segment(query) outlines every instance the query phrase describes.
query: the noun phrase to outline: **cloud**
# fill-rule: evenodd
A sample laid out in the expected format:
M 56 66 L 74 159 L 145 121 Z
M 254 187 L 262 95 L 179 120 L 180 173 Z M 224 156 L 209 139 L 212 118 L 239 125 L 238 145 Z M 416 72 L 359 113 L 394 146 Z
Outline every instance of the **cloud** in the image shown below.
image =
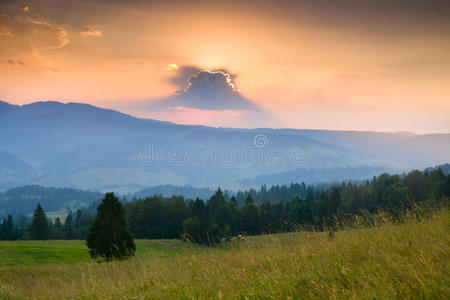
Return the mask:
M 170 83 L 171 83 L 177 87 L 177 90 L 174 92 L 178 94 L 183 93 L 186 88 L 188 87 L 189 83 L 190 77 L 196 74 L 201 71 L 201 69 L 197 67 L 191 66 L 179 66 L 177 65 L 176 73 L 171 77 L 169 79 Z
M 81 35 L 85 37 L 102 37 L 102 32 L 98 30 L 90 29 L 85 31 L 80 32 Z
M 49 32 L 53 32 L 53 34 L 56 34 L 56 44 L 48 44 L 46 39 L 43 41 L 39 39 L 35 43 L 30 42 L 30 46 L 34 52 L 45 50 L 59 49 L 64 47 L 72 41 L 68 38 L 67 31 L 62 27 L 54 25 L 42 20 L 37 20 L 29 18 L 25 18 L 25 22 L 39 27 L 39 30 L 41 30 Z M 39 32 L 36 28 L 33 32 L 35 33 Z
M 237 110 L 260 111 L 260 108 L 254 103 L 241 95 L 234 85 L 231 75 L 221 70 L 210 71 L 206 70 L 199 70 L 195 67 L 180 67 L 177 74 L 170 80 L 180 89 L 176 91 L 177 94 L 158 101 L 154 101 L 146 106 L 150 109 L 163 111 L 166 110 L 172 110 L 181 107 L 208 110 Z
M 175 64 L 172 64 L 177 66 L 176 70 L 177 72 L 170 78 L 169 79 L 170 82 L 178 88 L 175 92 L 179 94 L 184 92 L 184 90 L 188 87 L 190 78 L 200 72 L 202 69 L 198 67 L 194 66 L 179 66 Z M 214 71 L 219 71 L 228 74 L 231 78 L 235 79 L 238 75 L 230 73 L 228 70 L 224 69 L 217 69 Z M 174 70 L 173 68 L 171 71 Z
M 20 60 L 9 59 L 8 58 L 7 63 L 12 66 L 17 65 L 24 66 L 27 64 L 24 61 Z
M 32 11 L 31 10 L 31 7 L 29 5 L 25 5 L 23 8 L 23 11 L 28 12 Z
M 11 29 L 8 27 L 4 26 L 0 26 L 0 36 L 6 36 L 12 38 L 14 38 L 14 36 L 11 32 Z

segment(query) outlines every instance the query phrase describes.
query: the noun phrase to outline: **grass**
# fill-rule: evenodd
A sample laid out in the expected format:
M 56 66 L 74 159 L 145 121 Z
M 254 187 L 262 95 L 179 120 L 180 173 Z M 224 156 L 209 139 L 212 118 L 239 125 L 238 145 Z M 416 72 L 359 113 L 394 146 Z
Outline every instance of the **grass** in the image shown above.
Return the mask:
M 88 253 L 85 248 L 82 241 L 13 241 L 9 242 L 0 242 L 0 268 L 5 266 L 36 265 L 66 263 L 88 262 L 90 259 Z
M 99 264 L 88 261 L 73 264 L 71 259 L 63 258 L 58 265 L 54 259 L 38 265 L 24 265 L 0 263 L 0 298 L 15 299 L 31 298 L 50 299 L 76 298 L 81 299 L 120 299 L 252 299 L 256 298 L 293 299 L 450 299 L 450 211 L 443 210 L 429 218 L 419 221 L 411 219 L 402 224 L 385 224 L 370 228 L 338 231 L 331 237 L 325 232 L 304 232 L 251 237 L 242 242 L 231 242 L 216 248 L 190 246 L 177 241 L 138 241 L 137 246 L 139 251 L 135 257 L 126 261 Z M 82 242 L 61 242 L 47 241 L 48 247 L 61 248 L 67 243 L 66 254 L 73 249 L 83 250 Z M 12 258 L 22 252 L 13 247 L 7 255 Z M 15 247 L 25 244 L 32 248 L 36 242 L 17 242 Z M 0 252 L 1 259 L 5 259 L 6 252 Z M 2 242 L 0 249 L 6 244 Z
M 0 268 L 10 266 L 61 264 L 71 264 L 85 262 L 93 262 L 89 255 L 85 242 L 80 240 L 53 240 L 48 241 L 16 241 L 0 242 Z M 135 240 L 137 247 L 137 255 L 142 255 L 150 253 L 160 254 L 166 256 L 173 256 L 188 246 L 180 240 Z

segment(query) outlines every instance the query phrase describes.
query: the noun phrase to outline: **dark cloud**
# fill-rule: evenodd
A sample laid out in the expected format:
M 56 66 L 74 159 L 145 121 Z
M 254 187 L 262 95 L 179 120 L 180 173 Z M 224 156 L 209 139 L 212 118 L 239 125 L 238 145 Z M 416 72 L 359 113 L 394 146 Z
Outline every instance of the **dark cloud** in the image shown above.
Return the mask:
M 202 70 L 197 67 L 193 66 L 181 66 L 176 70 L 176 74 L 168 80 L 177 87 L 176 93 L 183 93 L 185 89 L 189 86 L 189 81 L 190 77 L 196 74 L 200 71 Z
M 238 110 L 259 111 L 260 109 L 256 104 L 241 95 L 235 88 L 232 80 L 232 76 L 224 70 L 219 70 L 209 71 L 190 66 L 180 67 L 177 71 L 177 75 L 169 80 L 178 87 L 177 94 L 158 101 L 154 101 L 146 107 L 155 110 L 168 110 L 180 106 L 198 109 L 213 110 Z
M 27 64 L 24 61 L 20 60 L 8 59 L 7 62 L 10 65 L 16 65 L 16 64 L 21 66 L 25 66 Z
M 175 75 L 170 78 L 169 77 L 169 81 L 177 87 L 176 93 L 181 95 L 184 91 L 189 85 L 190 78 L 200 72 L 202 69 L 195 66 L 179 66 L 177 70 L 176 71 Z M 237 74 L 233 74 L 227 70 L 225 69 L 217 69 L 213 72 L 222 72 L 226 74 L 229 74 L 232 79 L 234 80 L 237 76 Z

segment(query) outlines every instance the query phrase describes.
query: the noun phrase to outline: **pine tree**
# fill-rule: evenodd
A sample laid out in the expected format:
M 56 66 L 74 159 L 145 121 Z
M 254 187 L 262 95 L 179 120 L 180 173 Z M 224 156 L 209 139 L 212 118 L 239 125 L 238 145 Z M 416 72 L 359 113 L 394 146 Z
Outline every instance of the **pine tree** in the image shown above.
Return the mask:
M 48 219 L 43 209 L 39 203 L 34 213 L 32 219 L 32 221 L 29 228 L 31 238 L 37 240 L 44 240 L 49 238 L 50 236 L 50 232 Z
M 3 219 L 2 225 L 0 227 L 0 240 L 5 240 L 6 238 L 6 233 L 7 223 L 6 219 Z
M 124 209 L 118 198 L 112 193 L 106 193 L 101 203 L 97 209 L 97 215 L 89 231 L 87 238 L 87 245 L 90 250 L 90 254 L 92 258 L 101 257 L 107 261 L 114 259 L 121 259 L 133 256 L 136 249 L 132 235 L 128 229 L 126 224 L 125 213 Z
M 259 207 L 255 205 L 252 197 L 249 193 L 245 200 L 245 205 L 241 208 L 240 219 L 240 229 L 244 232 L 248 234 L 253 235 L 259 233 L 260 229 Z
M 249 194 L 248 194 L 245 200 L 245 205 L 255 204 L 254 203 L 252 196 Z
M 335 215 L 340 207 L 341 207 L 342 203 L 340 191 L 337 187 L 334 187 L 331 192 L 330 198 L 329 201 L 329 215 Z
M 212 196 L 208 202 L 208 206 L 210 210 L 214 212 L 217 208 L 224 204 L 225 204 L 225 198 L 222 191 L 219 187 L 215 194 Z
M 53 229 L 52 238 L 55 239 L 61 239 L 62 237 L 62 225 L 61 221 L 59 217 L 57 217 L 54 224 Z
M 75 228 L 77 228 L 77 230 L 80 226 L 80 219 L 82 215 L 82 212 L 79 208 L 76 212 L 75 223 Z
M 67 239 L 74 239 L 75 237 L 75 231 L 73 221 L 72 214 L 73 213 L 69 212 L 65 220 L 65 222 L 63 228 L 64 238 Z
M 16 238 L 15 230 L 13 222 L 12 217 L 13 216 L 9 215 L 8 216 L 6 223 L 5 240 L 15 240 Z

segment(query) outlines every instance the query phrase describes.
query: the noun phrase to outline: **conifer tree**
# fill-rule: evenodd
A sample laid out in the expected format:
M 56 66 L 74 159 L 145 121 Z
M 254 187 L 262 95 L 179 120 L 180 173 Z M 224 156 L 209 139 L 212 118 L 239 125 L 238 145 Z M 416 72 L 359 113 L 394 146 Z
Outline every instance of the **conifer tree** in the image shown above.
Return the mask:
M 75 228 L 77 228 L 77 230 L 80 226 L 80 219 L 82 215 L 82 212 L 79 208 L 76 212 L 75 223 Z
M 29 228 L 30 237 L 33 239 L 38 240 L 44 240 L 50 238 L 50 232 L 48 219 L 41 205 L 39 203 L 32 217 L 32 221 Z
M 14 224 L 13 223 L 12 216 L 10 215 L 9 214 L 6 222 L 5 239 L 6 240 L 14 240 L 17 238 L 15 232 Z
M 62 225 L 61 221 L 59 217 L 57 217 L 54 224 L 53 229 L 52 238 L 55 239 L 61 239 L 62 237 Z
M 7 222 L 6 219 L 3 219 L 3 221 L 0 227 L 0 240 L 5 240 L 6 236 L 6 230 L 7 224 L 6 226 Z
M 242 207 L 240 215 L 240 229 L 247 234 L 253 235 L 259 233 L 260 230 L 259 209 L 254 203 L 253 199 L 249 193 L 245 200 L 245 205 Z
M 101 203 L 97 209 L 97 215 L 89 231 L 87 238 L 87 245 L 92 258 L 100 257 L 107 261 L 114 259 L 123 259 L 134 255 L 136 248 L 132 235 L 128 229 L 126 224 L 125 213 L 124 209 L 118 198 L 112 193 L 106 193 Z
M 70 212 L 69 212 L 65 220 L 65 222 L 63 228 L 64 238 L 67 239 L 74 239 L 75 237 L 75 231 L 73 221 L 72 213 Z

